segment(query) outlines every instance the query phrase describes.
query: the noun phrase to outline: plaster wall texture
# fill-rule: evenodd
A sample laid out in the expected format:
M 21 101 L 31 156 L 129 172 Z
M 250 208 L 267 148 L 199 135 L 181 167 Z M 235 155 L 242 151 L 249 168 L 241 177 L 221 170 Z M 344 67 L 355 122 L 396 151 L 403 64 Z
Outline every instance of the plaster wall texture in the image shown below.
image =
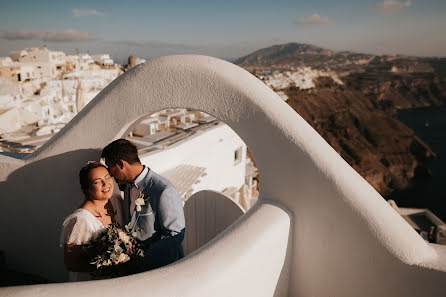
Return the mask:
M 35 74 L 38 73 L 39 73 L 37 67 L 34 65 L 24 65 L 22 64 L 16 73 L 20 73 L 21 77 L 21 80 L 24 81 L 27 79 L 34 79 L 41 76 Z
M 139 288 L 149 287 L 147 295 L 154 296 L 360 296 L 444 296 L 446 271 L 446 247 L 426 244 L 418 235 L 361 176 L 356 173 L 313 129 L 269 88 L 246 71 L 228 62 L 204 56 L 173 56 L 158 58 L 135 67 L 114 81 L 106 88 L 54 137 L 26 160 L 19 162 L 0 156 L 0 188 L 2 203 L 0 214 L 1 235 L 9 240 L 3 245 L 12 267 L 26 268 L 56 279 L 62 270 L 62 252 L 57 249 L 58 227 L 82 195 L 75 182 L 79 164 L 98 157 L 102 147 L 112 140 L 118 138 L 141 116 L 168 108 L 187 108 L 200 110 L 213 115 L 228 124 L 250 148 L 260 173 L 260 201 L 224 233 L 185 259 L 162 269 L 118 279 L 78 284 L 60 284 L 0 289 L 0 296 L 47 296 L 66 295 L 106 296 L 141 295 Z M 18 201 L 27 207 L 20 207 L 20 219 L 13 213 Z M 30 256 L 28 242 L 40 242 Z
M 50 77 L 54 76 L 56 67 L 55 68 L 55 64 L 51 58 L 50 54 L 51 52 L 47 50 L 36 48 L 32 48 L 27 51 L 27 55 L 19 58 L 19 63 L 29 64 L 33 64 L 36 69 L 36 76 L 41 77 Z M 41 68 L 37 69 L 38 65 Z M 24 80 L 24 77 L 21 78 Z
M 185 141 L 175 144 L 165 149 L 140 156 L 141 162 L 159 173 L 169 170 L 179 165 L 184 164 L 206 168 L 206 175 L 200 178 L 198 183 L 193 186 L 193 193 L 197 192 L 201 190 L 209 190 L 222 191 L 226 188 L 235 186 L 238 190 L 245 182 L 246 163 L 246 146 L 237 134 L 233 132 L 229 126 L 220 123 L 220 125 L 205 131 L 198 131 L 196 135 L 190 137 Z M 242 147 L 242 154 L 240 162 L 235 165 L 234 160 L 234 152 L 240 147 Z
M 19 110 L 16 108 L 11 108 L 9 107 L 4 109 L 0 109 L 0 132 L 2 133 L 15 131 L 21 128 L 22 123 Z

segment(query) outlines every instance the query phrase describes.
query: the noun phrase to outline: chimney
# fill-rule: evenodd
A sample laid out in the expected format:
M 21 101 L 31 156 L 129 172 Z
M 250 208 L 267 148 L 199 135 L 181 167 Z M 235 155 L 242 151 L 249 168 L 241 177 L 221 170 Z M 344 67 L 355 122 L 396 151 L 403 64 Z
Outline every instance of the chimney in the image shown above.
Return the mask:
M 128 67 L 131 68 L 135 66 L 136 64 L 136 58 L 132 55 L 130 55 L 128 59 Z

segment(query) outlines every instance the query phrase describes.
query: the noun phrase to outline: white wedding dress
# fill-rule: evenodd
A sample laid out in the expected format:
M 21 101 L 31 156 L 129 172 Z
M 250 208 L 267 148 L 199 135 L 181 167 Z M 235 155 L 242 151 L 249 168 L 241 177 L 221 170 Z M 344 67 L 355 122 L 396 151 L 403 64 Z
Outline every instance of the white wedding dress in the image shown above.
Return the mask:
M 71 244 L 80 245 L 87 244 L 90 240 L 95 239 L 101 232 L 107 228 L 107 227 L 100 222 L 96 217 L 87 210 L 80 208 L 75 211 L 70 215 L 66 218 L 64 222 L 60 239 L 60 246 L 63 247 L 67 244 Z M 91 275 L 87 272 L 75 272 L 69 271 L 69 281 L 82 281 L 91 280 Z

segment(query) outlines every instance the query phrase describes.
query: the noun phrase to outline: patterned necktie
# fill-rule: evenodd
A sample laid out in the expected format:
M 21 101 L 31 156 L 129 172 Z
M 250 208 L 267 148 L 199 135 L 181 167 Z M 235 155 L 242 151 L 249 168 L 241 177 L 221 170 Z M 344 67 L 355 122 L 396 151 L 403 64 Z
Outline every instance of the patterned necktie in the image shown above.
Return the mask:
M 121 200 L 121 209 L 122 213 L 123 225 L 127 225 L 130 221 L 129 212 L 129 189 L 128 184 L 121 184 L 120 183 L 119 188 L 124 194 L 123 200 Z

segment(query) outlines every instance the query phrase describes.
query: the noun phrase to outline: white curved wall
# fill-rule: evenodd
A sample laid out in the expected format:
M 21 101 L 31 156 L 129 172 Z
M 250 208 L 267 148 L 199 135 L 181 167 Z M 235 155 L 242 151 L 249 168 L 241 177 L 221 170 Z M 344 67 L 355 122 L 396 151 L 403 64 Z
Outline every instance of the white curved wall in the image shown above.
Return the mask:
M 192 189 L 193 193 L 203 190 L 210 190 L 223 191 L 225 188 L 234 187 L 238 189 L 245 184 L 246 162 L 246 146 L 240 138 L 231 128 L 221 122 L 219 125 L 197 133 L 189 137 L 185 140 L 158 151 L 154 151 L 147 154 L 140 155 L 141 162 L 153 169 L 157 172 L 162 173 L 179 165 L 184 164 L 206 168 L 205 176 L 200 177 L 199 182 L 193 185 Z M 240 163 L 234 164 L 234 152 L 241 147 L 243 148 Z
M 132 69 L 110 84 L 58 134 L 27 160 L 19 162 L 0 157 L 0 189 L 3 206 L 0 213 L 1 234 L 18 241 L 7 242 L 4 246 L 13 267 L 29 267 L 34 271 L 54 278 L 62 272 L 61 253 L 54 247 L 57 243 L 58 230 L 63 218 L 80 200 L 81 193 L 73 181 L 82 162 L 99 156 L 100 148 L 121 135 L 137 119 L 146 114 L 168 108 L 190 108 L 204 111 L 224 121 L 240 136 L 252 151 L 261 175 L 260 203 L 223 235 L 177 264 L 158 270 L 130 277 L 124 282 L 119 279 L 83 284 L 56 285 L 0 289 L 0 293 L 22 296 L 54 296 L 63 287 L 64 295 L 73 295 L 78 291 L 93 296 L 105 295 L 89 289 L 105 286 L 110 292 L 109 296 L 118 296 L 122 287 L 150 286 L 150 296 L 207 296 L 211 295 L 260 296 L 284 295 L 295 296 L 443 296 L 446 291 L 446 247 L 426 244 L 363 178 L 358 175 L 312 128 L 271 90 L 249 73 L 234 65 L 214 58 L 199 56 L 173 56 L 155 59 Z M 11 210 L 17 206 L 17 201 L 26 206 L 19 211 L 24 219 L 13 223 L 18 227 L 10 231 Z M 26 242 L 43 242 L 32 255 L 26 255 Z M 291 216 L 290 237 L 287 243 L 289 216 Z M 166 290 L 166 282 L 178 284 Z M 30 224 L 35 225 L 38 231 L 30 231 Z M 264 203 L 270 201 L 280 207 Z M 249 274 L 240 274 L 246 268 Z M 289 215 L 280 209 L 288 209 Z M 234 255 L 234 249 L 242 252 Z M 216 274 L 208 272 L 215 268 Z

